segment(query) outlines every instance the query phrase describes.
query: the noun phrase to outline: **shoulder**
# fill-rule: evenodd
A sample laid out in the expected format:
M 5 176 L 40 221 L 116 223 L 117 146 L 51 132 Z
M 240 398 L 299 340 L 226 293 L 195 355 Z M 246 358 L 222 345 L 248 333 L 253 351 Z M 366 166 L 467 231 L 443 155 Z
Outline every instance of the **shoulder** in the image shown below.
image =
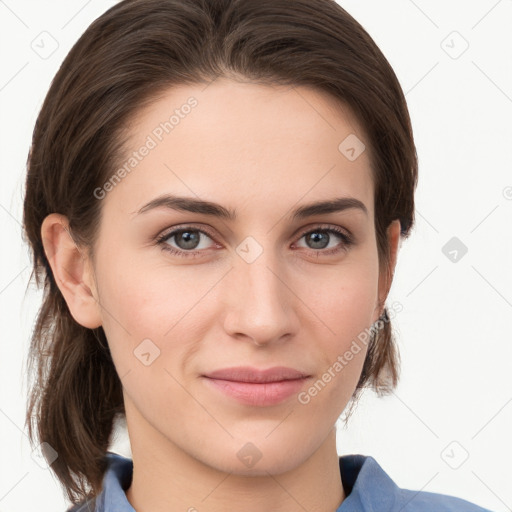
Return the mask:
M 491 512 L 491 511 L 461 498 L 444 494 L 400 488 L 376 461 L 373 457 L 357 454 L 340 456 L 340 472 L 347 496 L 336 512 L 370 511 L 389 512 L 425 512 L 429 511 L 444 512 Z
M 469 501 L 454 496 L 437 493 L 422 491 L 416 491 L 399 488 L 400 502 L 400 507 L 405 512 L 423 512 L 431 510 L 438 512 L 492 512 Z
M 97 495 L 73 505 L 65 512 L 106 512 L 111 509 L 111 505 L 115 504 L 117 508 L 117 512 L 133 512 L 126 498 L 124 491 L 130 485 L 133 471 L 133 464 L 132 460 L 119 454 L 112 452 L 108 452 L 104 455 L 107 462 L 107 467 L 103 479 L 101 492 Z
M 88 500 L 74 505 L 70 508 L 65 511 L 67 512 L 95 512 L 96 510 L 95 501 L 94 499 L 92 500 Z

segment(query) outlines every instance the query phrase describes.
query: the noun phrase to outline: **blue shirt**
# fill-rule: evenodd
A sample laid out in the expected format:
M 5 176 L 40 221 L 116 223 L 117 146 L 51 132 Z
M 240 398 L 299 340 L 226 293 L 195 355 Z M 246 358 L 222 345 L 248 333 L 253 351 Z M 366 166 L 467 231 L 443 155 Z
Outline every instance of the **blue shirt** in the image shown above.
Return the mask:
M 424 491 L 416 491 L 399 488 L 376 461 L 373 457 L 356 454 L 338 457 L 341 477 L 346 497 L 336 512 L 456 512 L 490 512 L 489 510 L 457 497 Z M 70 508 L 67 512 L 84 512 L 88 510 L 98 512 L 136 512 L 126 497 L 125 491 L 131 484 L 133 469 L 133 460 L 112 452 L 107 452 L 108 468 L 104 476 L 102 492 L 97 496 L 95 509 L 89 508 L 82 503 Z

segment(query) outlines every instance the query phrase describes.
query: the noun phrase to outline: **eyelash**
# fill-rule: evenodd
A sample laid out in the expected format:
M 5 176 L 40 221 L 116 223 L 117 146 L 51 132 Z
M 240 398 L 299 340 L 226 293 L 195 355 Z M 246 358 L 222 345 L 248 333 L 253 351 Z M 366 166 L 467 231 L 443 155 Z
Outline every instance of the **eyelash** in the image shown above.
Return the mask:
M 174 248 L 170 246 L 166 241 L 176 235 L 182 232 L 191 231 L 202 233 L 215 241 L 214 237 L 207 231 L 193 226 L 185 226 L 160 235 L 156 239 L 156 244 L 161 245 L 161 249 L 179 257 L 195 257 L 200 256 L 204 249 L 187 251 Z M 310 249 L 312 252 L 327 256 L 339 253 L 343 251 L 347 251 L 354 243 L 352 237 L 339 228 L 335 227 L 323 228 L 318 227 L 301 233 L 299 240 L 309 234 L 318 232 L 327 233 L 333 233 L 342 239 L 342 246 L 326 250 L 320 249 L 316 250 Z

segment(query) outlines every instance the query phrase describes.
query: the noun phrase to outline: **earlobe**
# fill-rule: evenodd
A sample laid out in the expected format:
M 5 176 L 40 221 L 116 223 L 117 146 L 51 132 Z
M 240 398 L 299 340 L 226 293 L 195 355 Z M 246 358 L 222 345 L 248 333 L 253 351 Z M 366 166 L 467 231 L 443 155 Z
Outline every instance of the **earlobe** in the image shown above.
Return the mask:
M 71 236 L 67 218 L 61 214 L 53 213 L 44 218 L 41 228 L 42 243 L 56 282 L 67 304 L 72 316 L 80 325 L 92 329 L 102 325 L 101 312 L 94 284 L 90 263 L 83 250 L 81 251 Z

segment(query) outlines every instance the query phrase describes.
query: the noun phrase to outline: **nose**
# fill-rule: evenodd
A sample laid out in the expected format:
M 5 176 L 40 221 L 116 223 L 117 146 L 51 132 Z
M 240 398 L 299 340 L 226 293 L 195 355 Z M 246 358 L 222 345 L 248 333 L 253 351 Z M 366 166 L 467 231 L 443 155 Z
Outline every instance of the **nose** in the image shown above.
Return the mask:
M 298 332 L 299 322 L 296 309 L 300 300 L 294 295 L 290 281 L 290 271 L 285 268 L 284 262 L 275 257 L 271 250 L 264 250 L 256 259 L 250 263 L 240 257 L 236 257 L 226 285 L 226 291 L 227 299 L 225 303 L 227 310 L 225 315 L 224 326 L 227 333 L 236 338 L 245 339 L 258 346 L 262 346 L 287 340 Z

